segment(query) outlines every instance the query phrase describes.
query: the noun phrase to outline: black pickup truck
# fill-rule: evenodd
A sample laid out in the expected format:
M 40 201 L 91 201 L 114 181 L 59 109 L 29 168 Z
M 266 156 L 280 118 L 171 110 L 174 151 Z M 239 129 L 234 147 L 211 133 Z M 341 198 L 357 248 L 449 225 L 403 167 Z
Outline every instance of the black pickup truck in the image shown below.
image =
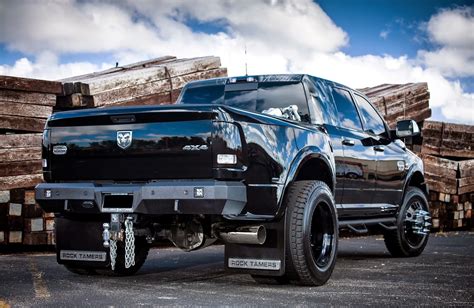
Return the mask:
M 391 131 L 380 115 L 363 94 L 337 83 L 307 75 L 263 75 L 204 80 L 187 84 L 175 105 L 107 108 L 56 113 L 47 121 L 43 141 L 43 171 L 45 183 L 36 186 L 36 197 L 43 210 L 56 213 L 57 261 L 71 271 L 80 274 L 100 273 L 120 275 L 134 274 L 142 265 L 153 242 L 166 239 L 187 252 L 203 248 L 219 240 L 225 244 L 225 265 L 228 270 L 251 274 L 258 282 L 294 282 L 305 285 L 322 285 L 329 279 L 336 262 L 339 228 L 361 233 L 375 231 L 384 233 L 386 246 L 392 255 L 406 257 L 420 255 L 428 241 L 430 222 L 422 162 L 399 139 L 419 134 L 418 124 L 410 120 L 399 121 L 395 130 Z

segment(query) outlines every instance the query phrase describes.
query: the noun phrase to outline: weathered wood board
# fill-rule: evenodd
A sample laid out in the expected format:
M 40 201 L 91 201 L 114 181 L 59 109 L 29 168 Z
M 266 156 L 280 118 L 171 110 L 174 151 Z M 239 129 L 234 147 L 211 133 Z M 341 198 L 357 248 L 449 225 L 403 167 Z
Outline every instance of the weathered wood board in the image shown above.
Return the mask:
M 31 92 L 47 93 L 54 94 L 62 94 L 63 90 L 61 82 L 35 79 L 24 78 L 0 75 L 0 89 L 15 90 Z

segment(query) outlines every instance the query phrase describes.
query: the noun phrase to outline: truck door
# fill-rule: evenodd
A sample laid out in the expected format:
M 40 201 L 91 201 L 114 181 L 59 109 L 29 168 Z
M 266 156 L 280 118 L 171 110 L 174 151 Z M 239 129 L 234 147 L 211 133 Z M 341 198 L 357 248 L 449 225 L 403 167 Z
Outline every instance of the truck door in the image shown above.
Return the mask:
M 343 181 L 343 195 L 342 200 L 343 216 L 358 215 L 357 212 L 363 209 L 366 213 L 366 209 L 373 201 L 373 196 L 375 189 L 376 159 L 372 138 L 364 131 L 358 111 L 348 90 L 337 87 L 333 87 L 332 95 L 337 109 L 338 123 L 338 129 L 341 139 L 343 151 L 343 156 L 340 160 L 340 164 L 339 169 L 343 171 L 344 176 Z
M 395 205 L 400 203 L 402 197 L 404 181 L 407 171 L 405 168 L 406 163 L 405 161 L 406 151 L 400 146 L 392 142 L 386 126 L 382 118 L 371 104 L 362 96 L 355 93 L 354 96 L 359 108 L 363 122 L 365 131 L 372 136 L 375 151 L 377 160 L 376 175 L 376 190 L 373 199 L 374 203 L 390 205 Z
M 342 204 L 343 190 L 344 168 L 341 168 L 342 164 L 343 156 L 342 139 L 339 131 L 337 127 L 337 114 L 335 106 L 332 100 L 331 87 L 329 86 L 322 80 L 312 76 L 305 76 L 303 80 L 311 116 L 311 123 L 324 126 L 330 138 L 336 165 L 336 183 L 335 200 L 337 205 Z

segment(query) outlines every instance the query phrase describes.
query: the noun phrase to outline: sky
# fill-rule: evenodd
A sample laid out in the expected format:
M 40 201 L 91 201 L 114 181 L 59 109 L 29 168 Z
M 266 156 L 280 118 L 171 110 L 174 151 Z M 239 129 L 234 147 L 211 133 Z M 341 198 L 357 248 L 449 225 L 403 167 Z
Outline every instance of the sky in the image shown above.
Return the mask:
M 456 0 L 391 0 L 238 0 L 125 0 L 105 1 L 83 0 L 0 0 L 0 75 L 8 75 L 55 80 L 109 68 L 117 62 L 121 65 L 171 54 L 180 58 L 214 55 L 219 57 L 230 75 L 244 75 L 246 62 L 249 74 L 306 73 L 339 82 L 356 89 L 386 83 L 428 82 L 431 97 L 432 119 L 459 123 L 474 124 L 474 1 Z

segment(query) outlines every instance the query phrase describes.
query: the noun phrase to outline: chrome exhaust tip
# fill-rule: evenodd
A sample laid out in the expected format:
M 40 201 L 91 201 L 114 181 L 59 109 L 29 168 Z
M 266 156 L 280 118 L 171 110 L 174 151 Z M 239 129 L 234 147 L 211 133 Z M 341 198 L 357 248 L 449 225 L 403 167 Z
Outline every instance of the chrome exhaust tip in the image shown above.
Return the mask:
M 244 226 L 238 227 L 233 230 L 217 230 L 216 235 L 222 240 L 226 243 L 245 244 L 250 244 L 261 245 L 265 243 L 266 239 L 266 229 L 262 224 L 257 226 Z

